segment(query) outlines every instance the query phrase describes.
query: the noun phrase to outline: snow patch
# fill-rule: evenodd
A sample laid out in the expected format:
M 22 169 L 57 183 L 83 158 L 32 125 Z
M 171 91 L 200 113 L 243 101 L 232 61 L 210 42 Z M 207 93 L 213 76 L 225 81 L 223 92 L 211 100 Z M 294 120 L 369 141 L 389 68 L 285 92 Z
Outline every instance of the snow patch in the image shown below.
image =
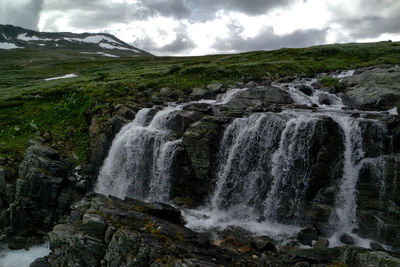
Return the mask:
M 6 50 L 19 48 L 23 48 L 24 47 L 19 47 L 12 43 L 8 43 L 6 42 L 4 43 L 0 43 L 0 49 L 6 49 Z
M 55 39 L 49 39 L 47 38 L 43 39 L 36 36 L 30 36 L 32 37 L 27 36 L 27 33 L 22 34 L 18 35 L 17 39 L 24 41 L 52 41 Z
M 102 55 L 108 57 L 119 58 L 119 56 L 114 55 L 105 53 L 103 52 L 79 52 L 82 54 L 93 54 Z
M 4 34 L 2 34 L 5 39 L 8 40 L 10 39 Z
M 101 35 L 96 35 L 94 36 L 90 36 L 83 38 L 70 38 L 64 37 L 64 41 L 65 40 L 72 42 L 76 42 L 93 43 L 97 43 L 97 44 L 103 41 L 111 42 L 113 43 L 120 44 L 113 39 L 109 37 Z
M 99 46 L 106 49 L 112 49 L 125 50 L 132 51 L 137 53 L 141 53 L 138 50 L 124 47 L 120 46 L 115 46 L 110 44 L 104 43 L 100 43 Z
M 51 78 L 45 79 L 43 80 L 48 81 L 62 79 L 70 78 L 79 77 L 75 74 L 68 74 L 63 76 Z

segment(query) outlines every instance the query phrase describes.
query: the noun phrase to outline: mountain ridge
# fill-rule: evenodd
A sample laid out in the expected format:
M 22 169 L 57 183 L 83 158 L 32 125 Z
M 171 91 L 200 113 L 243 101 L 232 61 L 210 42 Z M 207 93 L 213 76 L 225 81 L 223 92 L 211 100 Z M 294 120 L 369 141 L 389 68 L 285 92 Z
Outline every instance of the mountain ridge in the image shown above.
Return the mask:
M 151 54 L 145 51 L 132 46 L 124 42 L 111 34 L 103 33 L 82 33 L 60 32 L 41 32 L 27 29 L 11 25 L 0 25 L 0 50 L 4 50 L 28 48 L 43 48 L 59 50 L 71 50 L 92 53 L 102 53 L 106 56 L 151 56 Z M 105 54 L 111 52 L 117 55 Z

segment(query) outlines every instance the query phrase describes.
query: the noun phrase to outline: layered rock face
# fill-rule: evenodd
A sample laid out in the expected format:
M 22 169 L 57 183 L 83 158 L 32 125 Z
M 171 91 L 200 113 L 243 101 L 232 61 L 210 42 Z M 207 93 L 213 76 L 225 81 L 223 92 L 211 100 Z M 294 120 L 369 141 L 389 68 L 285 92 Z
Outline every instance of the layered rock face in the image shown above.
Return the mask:
M 68 224 L 57 225 L 49 235 L 51 252 L 46 261 L 52 266 L 226 266 L 323 266 L 340 262 L 355 266 L 397 266 L 400 261 L 388 253 L 353 247 L 323 248 L 311 250 L 277 251 L 275 244 L 265 237 L 254 237 L 242 229 L 234 228 L 220 232 L 216 231 L 213 235 L 196 233 L 183 226 L 183 218 L 178 210 L 168 205 L 157 203 L 146 203 L 128 198 L 123 201 L 119 199 L 95 194 L 89 194 L 80 202 L 72 206 L 71 218 Z
M 85 180 L 78 180 L 77 175 L 71 172 L 72 168 L 71 163 L 61 159 L 57 151 L 48 146 L 43 145 L 38 141 L 36 141 L 26 150 L 24 159 L 19 168 L 19 177 L 16 182 L 15 191 L 15 195 L 12 202 L 9 206 L 10 229 L 7 233 L 7 239 L 8 243 L 11 248 L 21 248 L 29 245 L 29 237 L 39 235 L 47 232 L 52 229 L 54 223 L 67 213 L 71 204 L 75 202 L 81 198 L 86 189 L 81 186 L 85 184 Z

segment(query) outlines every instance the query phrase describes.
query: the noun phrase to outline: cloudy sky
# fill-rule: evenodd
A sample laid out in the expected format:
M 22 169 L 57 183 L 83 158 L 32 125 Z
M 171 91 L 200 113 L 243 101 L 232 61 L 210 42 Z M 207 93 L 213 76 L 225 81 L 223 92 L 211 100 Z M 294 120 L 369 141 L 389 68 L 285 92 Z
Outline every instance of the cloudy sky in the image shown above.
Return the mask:
M 199 55 L 219 53 L 230 53 L 257 50 L 268 50 L 286 47 L 303 47 L 318 44 L 342 42 L 368 42 L 382 40 L 400 41 L 400 0 L 0 0 L 0 24 L 10 24 L 42 31 L 105 32 L 113 34 L 125 42 L 158 55 Z

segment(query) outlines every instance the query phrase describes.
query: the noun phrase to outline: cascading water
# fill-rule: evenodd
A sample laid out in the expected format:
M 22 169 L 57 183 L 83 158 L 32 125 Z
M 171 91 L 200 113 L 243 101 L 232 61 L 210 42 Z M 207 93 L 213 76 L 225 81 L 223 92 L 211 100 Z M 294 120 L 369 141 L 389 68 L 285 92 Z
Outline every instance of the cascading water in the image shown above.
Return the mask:
M 338 191 L 329 223 L 332 234 L 331 245 L 339 244 L 339 236 L 344 233 L 352 234 L 353 230 L 357 229 L 357 218 L 356 189 L 359 173 L 364 164 L 377 164 L 379 155 L 366 158 L 364 154 L 361 122 L 367 121 L 379 128 L 378 122 L 361 118 L 369 112 L 358 112 L 362 115 L 357 119 L 344 110 L 342 100 L 336 95 L 316 89 L 312 85 L 317 79 L 306 79 L 291 83 L 274 85 L 289 93 L 297 104 L 319 108 L 313 112 L 301 109 L 284 111 L 280 113 L 254 113 L 243 118 L 234 119 L 226 129 L 220 143 L 219 158 L 215 175 L 216 184 L 203 208 L 195 210 L 183 210 L 190 228 L 200 230 L 231 225 L 239 225 L 259 234 L 266 234 L 278 239 L 298 232 L 300 224 L 304 218 L 303 209 L 311 165 L 309 157 L 310 142 L 315 134 L 316 123 L 321 120 L 331 119 L 337 124 L 343 135 L 343 165 L 342 176 L 338 181 Z M 116 137 L 100 172 L 95 191 L 100 193 L 113 195 L 122 198 L 129 196 L 143 200 L 168 202 L 171 186 L 171 168 L 176 150 L 180 147 L 182 139 L 175 137 L 169 125 L 174 113 L 183 109 L 185 105 L 169 106 L 158 112 L 154 109 L 144 109 L 139 112 L 133 122 L 125 126 Z M 224 105 L 247 89 L 234 89 L 221 96 L 215 101 L 201 101 L 197 102 L 215 105 Z M 298 89 L 300 84 L 311 87 L 311 94 L 307 95 Z M 354 73 L 351 71 L 337 75 L 339 79 Z M 353 235 L 358 243 L 363 245 L 362 240 Z
M 169 183 L 172 159 L 177 146 L 181 140 L 170 140 L 172 132 L 169 128 L 169 121 L 174 112 L 182 109 L 182 106 L 170 106 L 154 114 L 154 110 L 150 109 L 142 109 L 137 115 L 134 121 L 124 127 L 115 138 L 111 147 L 109 154 L 104 163 L 100 171 L 97 183 L 95 187 L 96 192 L 108 195 L 113 195 L 122 198 L 129 196 L 144 200 L 146 199 L 160 201 L 167 201 L 169 196 Z

